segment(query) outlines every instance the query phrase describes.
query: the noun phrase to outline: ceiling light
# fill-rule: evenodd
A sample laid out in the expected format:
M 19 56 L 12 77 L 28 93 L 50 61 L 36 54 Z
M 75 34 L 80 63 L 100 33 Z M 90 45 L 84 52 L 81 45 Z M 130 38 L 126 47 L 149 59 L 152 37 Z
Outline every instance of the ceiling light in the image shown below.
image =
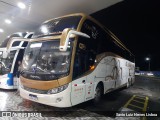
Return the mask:
M 0 28 L 0 31 L 1 33 L 5 31 L 4 30 Z
M 48 29 L 44 26 L 41 27 L 41 32 L 45 34 L 48 33 Z
M 3 33 L 4 31 L 4 30 L 0 28 L 0 33 Z
M 7 19 L 6 18 L 5 23 L 10 24 L 12 23 L 11 20 Z
M 26 8 L 26 5 L 24 3 L 20 2 L 17 4 L 19 8 L 24 9 Z

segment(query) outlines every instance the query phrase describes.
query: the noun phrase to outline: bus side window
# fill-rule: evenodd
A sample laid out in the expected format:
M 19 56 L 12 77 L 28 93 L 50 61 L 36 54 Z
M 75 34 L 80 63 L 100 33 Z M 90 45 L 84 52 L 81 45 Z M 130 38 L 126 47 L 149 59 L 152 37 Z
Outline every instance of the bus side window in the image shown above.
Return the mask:
M 74 68 L 73 75 L 73 79 L 76 78 L 82 74 L 83 74 L 83 72 L 85 69 L 84 60 L 85 54 L 82 54 L 84 53 L 80 50 L 77 50 L 75 57 Z
M 87 48 L 85 49 L 80 48 L 77 46 L 78 47 L 76 52 L 74 65 L 73 78 L 74 79 L 84 74 L 89 70 L 90 70 L 90 66 L 91 66 L 93 65 L 95 61 L 96 55 L 94 51 L 95 50 L 88 50 Z M 81 44 L 83 43 L 78 43 Z
M 24 49 L 21 49 L 19 52 L 15 62 L 14 71 L 13 72 L 14 76 L 17 76 L 18 68 L 19 66 L 18 61 L 22 61 L 24 52 Z
M 96 52 L 94 50 L 90 50 L 88 54 L 88 66 L 90 66 L 94 65 L 96 57 Z

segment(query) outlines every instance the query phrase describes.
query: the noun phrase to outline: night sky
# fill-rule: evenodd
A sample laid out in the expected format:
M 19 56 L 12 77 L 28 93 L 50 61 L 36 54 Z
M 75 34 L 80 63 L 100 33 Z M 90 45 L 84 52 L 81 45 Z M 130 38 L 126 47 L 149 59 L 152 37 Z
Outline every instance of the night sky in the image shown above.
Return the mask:
M 149 62 L 145 61 L 145 57 L 150 57 L 151 59 L 151 70 L 154 71 L 158 70 L 160 71 L 160 23 L 160 1 L 158 0 L 123 0 L 125 1 L 116 4 L 110 7 L 97 12 L 91 15 L 108 28 L 127 46 L 136 57 L 135 58 L 135 62 L 137 67 L 140 67 L 140 70 L 148 70 L 148 63 Z

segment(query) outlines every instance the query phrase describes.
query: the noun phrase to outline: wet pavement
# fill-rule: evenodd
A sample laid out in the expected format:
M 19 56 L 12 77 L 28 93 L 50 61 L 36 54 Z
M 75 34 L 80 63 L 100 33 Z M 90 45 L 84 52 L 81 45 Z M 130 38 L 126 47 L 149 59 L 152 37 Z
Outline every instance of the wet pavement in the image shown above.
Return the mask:
M 125 119 L 129 120 L 144 119 L 141 117 L 117 117 L 116 114 L 117 113 L 124 110 L 126 106 L 125 106 L 128 102 L 134 95 L 140 97 L 138 98 L 144 97 L 148 97 L 149 100 L 145 103 L 147 112 L 148 111 L 155 112 L 159 112 L 160 114 L 160 79 L 156 78 L 141 76 L 136 76 L 136 80 L 134 85 L 127 89 L 123 88 L 112 92 L 105 95 L 101 101 L 100 104 L 95 105 L 90 101 L 75 106 L 70 108 L 57 108 L 37 103 L 27 100 L 23 99 L 19 96 L 19 92 L 15 90 L 0 90 L 0 111 L 18 111 L 23 112 L 21 111 L 28 112 L 39 112 L 43 114 L 43 117 L 31 117 L 27 118 L 21 117 L 15 117 L 9 118 L 1 117 L 0 120 L 21 120 L 19 119 L 28 120 L 42 120 L 63 119 L 68 119 L 70 120 L 75 119 L 80 120 L 78 119 L 89 120 L 107 120 L 120 120 L 125 120 Z M 160 120 L 160 118 L 156 117 L 148 117 L 147 120 Z M 134 103 L 135 107 L 139 105 Z

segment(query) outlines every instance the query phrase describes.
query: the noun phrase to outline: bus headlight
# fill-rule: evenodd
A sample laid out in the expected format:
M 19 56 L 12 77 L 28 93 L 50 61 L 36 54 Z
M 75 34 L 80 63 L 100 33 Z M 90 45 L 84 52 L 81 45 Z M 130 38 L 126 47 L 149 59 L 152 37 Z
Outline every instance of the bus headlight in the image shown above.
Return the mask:
M 48 90 L 48 94 L 55 94 L 60 92 L 64 90 L 68 87 L 68 84 L 64 84 L 66 85 L 60 86 L 60 87 Z

